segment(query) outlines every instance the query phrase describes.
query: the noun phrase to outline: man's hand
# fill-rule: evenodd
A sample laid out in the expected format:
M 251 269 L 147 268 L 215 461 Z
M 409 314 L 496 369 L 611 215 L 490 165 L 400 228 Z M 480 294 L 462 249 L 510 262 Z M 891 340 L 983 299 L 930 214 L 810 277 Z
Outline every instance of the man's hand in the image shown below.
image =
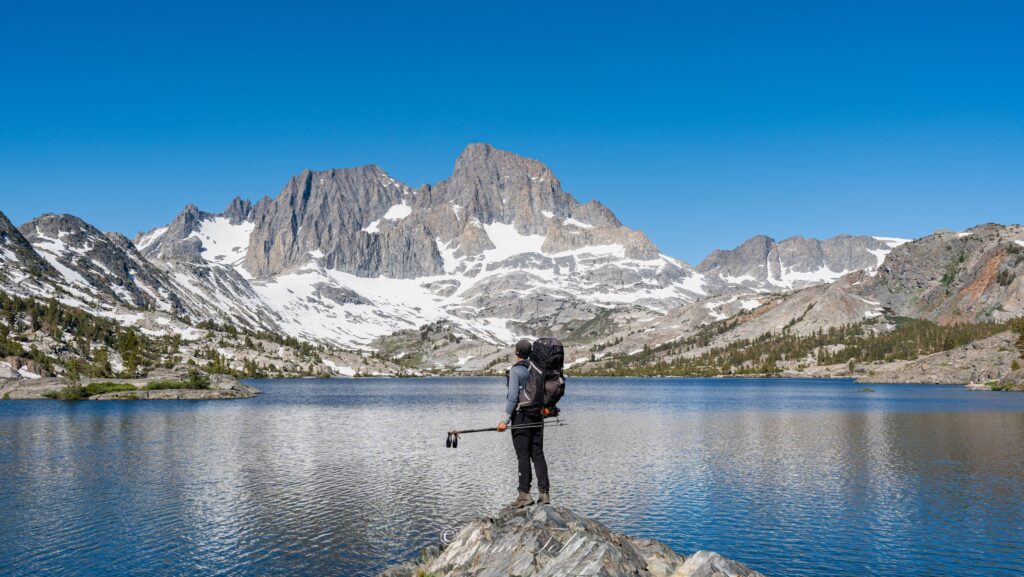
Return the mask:
M 507 423 L 503 421 L 499 421 L 497 425 L 496 430 L 499 432 L 503 432 L 507 429 L 508 425 Z

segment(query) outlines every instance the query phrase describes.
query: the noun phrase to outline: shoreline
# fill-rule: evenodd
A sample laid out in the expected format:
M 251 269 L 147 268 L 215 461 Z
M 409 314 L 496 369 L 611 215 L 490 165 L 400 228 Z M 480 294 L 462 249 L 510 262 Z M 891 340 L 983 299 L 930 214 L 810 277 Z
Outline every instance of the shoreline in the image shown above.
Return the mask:
M 226 375 L 209 375 L 207 384 L 190 386 L 180 378 L 168 379 L 165 375 L 131 379 L 105 378 L 84 378 L 78 383 L 72 383 L 62 378 L 50 377 L 35 379 L 0 379 L 0 400 L 63 400 L 68 402 L 79 401 L 142 400 L 226 400 L 252 398 L 262 393 L 259 389 Z M 71 398 L 61 398 L 70 391 L 77 396 Z

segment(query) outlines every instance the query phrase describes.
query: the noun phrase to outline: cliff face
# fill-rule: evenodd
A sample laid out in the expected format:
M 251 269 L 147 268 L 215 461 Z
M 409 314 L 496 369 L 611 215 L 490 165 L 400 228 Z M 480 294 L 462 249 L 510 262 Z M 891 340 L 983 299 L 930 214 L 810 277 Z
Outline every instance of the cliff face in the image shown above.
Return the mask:
M 564 507 L 538 505 L 523 509 L 503 512 L 499 517 L 482 519 L 469 523 L 446 545 L 425 548 L 418 560 L 391 568 L 381 573 L 378 577 L 415 577 L 419 575 L 433 575 L 437 577 L 506 577 L 510 575 L 525 577 L 549 577 L 562 576 L 585 577 L 764 577 L 743 564 L 706 551 L 699 551 L 688 557 L 683 557 L 658 541 L 631 538 L 611 531 L 599 522 L 579 515 Z
M 459 256 L 475 256 L 498 247 L 482 227 L 495 223 L 507 225 L 518 235 L 542 237 L 544 253 L 559 253 L 584 247 L 617 244 L 624 248 L 624 257 L 647 260 L 659 258 L 657 249 L 642 233 L 625 228 L 608 209 L 596 202 L 581 204 L 572 197 L 543 163 L 482 144 L 472 144 L 457 158 L 452 176 L 436 185 L 415 190 L 395 180 L 376 165 L 329 171 L 306 171 L 291 179 L 277 198 L 239 211 L 241 220 L 251 214 L 255 225 L 243 266 L 258 279 L 301 266 L 316 257 L 327 268 L 365 277 L 413 278 L 443 274 L 446 270 L 441 246 Z
M 710 282 L 768 292 L 782 292 L 831 282 L 853 271 L 872 271 L 879 267 L 888 253 L 908 241 L 901 239 L 881 237 L 840 235 L 824 240 L 800 237 L 791 237 L 780 242 L 760 234 L 732 250 L 714 250 L 696 269 L 708 278 Z

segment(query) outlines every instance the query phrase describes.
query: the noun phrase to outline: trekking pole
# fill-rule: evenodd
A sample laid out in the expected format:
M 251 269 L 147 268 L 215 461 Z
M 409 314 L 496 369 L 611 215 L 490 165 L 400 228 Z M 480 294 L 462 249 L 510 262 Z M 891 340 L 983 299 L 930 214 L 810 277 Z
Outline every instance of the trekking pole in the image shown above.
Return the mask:
M 447 448 L 457 448 L 459 436 L 465 434 L 491 431 L 496 432 L 499 430 L 495 427 L 484 428 L 464 430 L 455 430 L 447 432 L 446 445 Z M 542 422 L 508 426 L 505 430 L 515 430 L 541 428 L 547 426 L 565 426 L 567 423 L 555 417 L 555 421 L 551 423 L 546 423 Z

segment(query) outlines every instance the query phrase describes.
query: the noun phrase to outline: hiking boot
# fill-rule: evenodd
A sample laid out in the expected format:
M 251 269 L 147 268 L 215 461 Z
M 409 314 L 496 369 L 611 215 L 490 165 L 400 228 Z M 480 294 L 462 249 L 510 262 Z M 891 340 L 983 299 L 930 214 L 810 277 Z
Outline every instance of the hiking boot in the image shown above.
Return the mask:
M 530 493 L 526 492 L 519 492 L 517 499 L 515 500 L 506 507 L 509 509 L 519 509 L 527 507 L 534 504 L 534 501 Z
M 550 505 L 551 501 L 550 500 L 549 492 L 545 491 L 541 491 L 537 500 L 537 504 L 544 505 Z

